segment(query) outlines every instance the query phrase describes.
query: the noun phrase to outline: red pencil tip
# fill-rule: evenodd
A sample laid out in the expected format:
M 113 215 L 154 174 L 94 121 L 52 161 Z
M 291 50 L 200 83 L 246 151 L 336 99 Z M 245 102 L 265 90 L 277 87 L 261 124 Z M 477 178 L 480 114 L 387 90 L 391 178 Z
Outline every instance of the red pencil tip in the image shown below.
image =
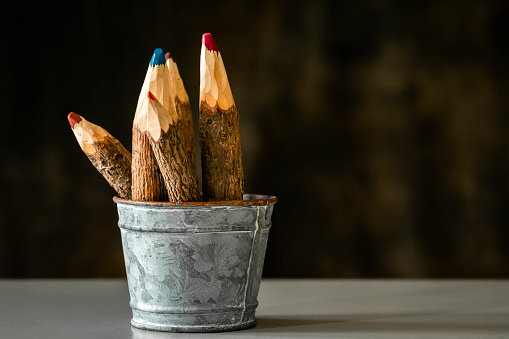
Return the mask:
M 218 52 L 218 48 L 211 34 L 210 33 L 206 33 L 202 35 L 202 44 L 210 51 L 214 51 Z
M 79 115 L 73 112 L 71 112 L 68 116 L 68 120 L 70 124 L 72 129 L 74 129 L 75 124 L 79 123 L 82 119 Z
M 147 97 L 151 100 L 156 100 L 155 96 L 149 91 L 148 90 Z
M 166 52 L 165 55 L 165 59 L 167 60 L 171 58 L 171 56 L 170 52 Z

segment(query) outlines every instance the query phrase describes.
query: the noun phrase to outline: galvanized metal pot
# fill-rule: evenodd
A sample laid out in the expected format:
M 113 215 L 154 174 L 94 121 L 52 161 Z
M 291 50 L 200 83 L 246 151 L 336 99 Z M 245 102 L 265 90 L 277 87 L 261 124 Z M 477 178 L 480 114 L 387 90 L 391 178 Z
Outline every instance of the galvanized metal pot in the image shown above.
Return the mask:
M 277 200 L 275 196 L 257 195 L 245 195 L 242 201 L 173 203 L 167 202 L 136 202 L 115 197 L 114 201 L 117 205 L 129 289 L 133 314 L 132 325 L 138 328 L 174 332 L 212 332 L 245 329 L 256 325 L 255 313 L 268 235 L 273 207 Z

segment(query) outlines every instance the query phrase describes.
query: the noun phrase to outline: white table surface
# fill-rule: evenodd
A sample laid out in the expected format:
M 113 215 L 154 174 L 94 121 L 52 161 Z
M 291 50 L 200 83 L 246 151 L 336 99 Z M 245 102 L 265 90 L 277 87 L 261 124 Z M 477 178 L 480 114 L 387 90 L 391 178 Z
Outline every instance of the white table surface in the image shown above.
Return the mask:
M 262 280 L 257 313 L 258 326 L 252 329 L 234 332 L 207 334 L 189 334 L 167 333 L 138 330 L 130 326 L 131 314 L 126 280 L 0 280 L 0 338 L 64 338 L 68 339 L 93 338 L 133 338 L 142 339 L 177 338 L 245 338 L 257 337 L 268 338 L 509 338 L 509 280 L 271 280 Z

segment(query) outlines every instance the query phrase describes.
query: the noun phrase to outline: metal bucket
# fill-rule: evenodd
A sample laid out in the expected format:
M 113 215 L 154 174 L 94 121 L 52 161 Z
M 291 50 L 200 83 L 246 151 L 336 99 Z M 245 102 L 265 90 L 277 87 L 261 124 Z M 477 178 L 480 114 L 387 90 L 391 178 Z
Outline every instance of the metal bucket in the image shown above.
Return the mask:
M 273 207 L 277 200 L 275 196 L 257 195 L 245 195 L 242 201 L 173 203 L 169 202 L 136 202 L 115 197 L 114 201 L 117 205 L 130 296 L 133 315 L 132 325 L 138 328 L 174 332 L 213 332 L 245 329 L 256 325 L 255 313 L 268 235 Z

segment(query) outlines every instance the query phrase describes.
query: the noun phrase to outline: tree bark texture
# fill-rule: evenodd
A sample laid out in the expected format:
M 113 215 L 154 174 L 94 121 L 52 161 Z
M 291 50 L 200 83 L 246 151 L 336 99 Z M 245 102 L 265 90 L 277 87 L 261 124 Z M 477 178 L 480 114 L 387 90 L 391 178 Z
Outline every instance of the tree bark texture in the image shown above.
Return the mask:
M 216 108 L 211 108 L 206 102 L 202 101 L 200 107 L 200 115 L 199 119 L 200 129 L 200 138 L 202 173 L 202 184 L 204 200 L 209 201 L 236 200 L 242 200 L 243 194 L 244 178 L 241 157 L 242 156 L 239 126 L 239 116 L 235 104 L 226 112 Z
M 133 140 L 132 173 L 132 200 L 143 201 L 166 201 L 168 200 L 163 178 L 158 167 L 158 165 L 149 143 L 148 137 L 146 132 L 141 132 L 137 127 L 133 127 Z
M 85 153 L 93 165 L 103 176 L 119 195 L 121 197 L 127 199 L 131 199 L 131 188 L 132 184 L 131 171 L 131 154 L 117 139 L 106 136 L 104 141 L 95 143 L 96 152 L 92 154 L 84 152 Z
M 148 138 L 162 174 L 168 195 L 169 201 L 177 202 L 200 201 L 200 195 L 194 171 L 191 166 L 179 135 L 179 131 L 175 125 L 170 125 L 167 132 L 161 131 L 161 136 L 156 142 L 148 132 Z
M 182 143 L 195 179 L 198 180 L 197 176 L 196 167 L 195 153 L 194 142 L 194 137 L 193 122 L 191 108 L 189 102 L 181 102 L 176 95 L 174 99 L 178 118 L 177 126 Z

